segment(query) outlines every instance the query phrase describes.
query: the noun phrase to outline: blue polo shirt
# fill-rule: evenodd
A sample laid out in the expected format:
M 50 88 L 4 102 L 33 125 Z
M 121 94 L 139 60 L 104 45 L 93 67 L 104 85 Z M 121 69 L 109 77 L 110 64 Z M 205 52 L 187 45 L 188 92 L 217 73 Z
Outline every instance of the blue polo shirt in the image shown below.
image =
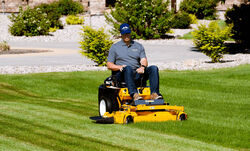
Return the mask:
M 144 48 L 140 43 L 133 41 L 131 41 L 130 46 L 127 46 L 125 42 L 122 40 L 112 45 L 109 51 L 108 60 L 106 61 L 111 62 L 117 65 L 125 65 L 130 66 L 135 70 L 140 67 L 140 61 L 142 58 L 146 58 L 146 56 Z

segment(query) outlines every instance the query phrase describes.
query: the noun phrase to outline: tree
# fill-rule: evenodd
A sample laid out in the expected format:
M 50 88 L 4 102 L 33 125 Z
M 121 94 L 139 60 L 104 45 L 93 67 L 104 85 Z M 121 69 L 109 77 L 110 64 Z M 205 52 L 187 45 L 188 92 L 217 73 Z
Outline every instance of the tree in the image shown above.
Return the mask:
M 128 23 L 130 26 L 132 30 L 132 38 L 141 39 L 139 38 L 148 39 L 154 39 L 159 38 L 164 36 L 167 31 L 169 31 L 170 27 L 171 26 L 170 21 L 172 14 L 168 9 L 169 1 L 161 0 L 145 0 L 141 1 L 135 0 L 117 0 L 116 4 L 114 9 L 111 9 L 111 13 L 110 14 L 106 13 L 105 15 L 107 22 L 113 26 L 112 34 L 118 35 L 119 33 L 119 28 L 120 24 L 124 23 Z

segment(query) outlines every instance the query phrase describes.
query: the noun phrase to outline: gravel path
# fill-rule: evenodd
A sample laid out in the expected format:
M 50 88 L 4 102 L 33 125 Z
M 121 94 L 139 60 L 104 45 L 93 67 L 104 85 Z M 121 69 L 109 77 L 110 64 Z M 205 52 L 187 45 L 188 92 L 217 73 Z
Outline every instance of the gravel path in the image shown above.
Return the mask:
M 170 69 L 173 70 L 204 70 L 218 68 L 230 67 L 237 66 L 241 64 L 250 64 L 250 54 L 238 54 L 234 55 L 225 55 L 223 59 L 224 63 L 210 63 L 210 58 L 198 58 L 179 61 L 166 62 L 162 60 L 160 62 L 156 62 L 157 58 L 153 58 L 150 63 L 158 66 L 160 70 Z M 81 32 L 81 25 L 70 25 L 72 26 L 65 25 L 63 31 L 62 29 L 50 34 L 52 34 L 52 36 L 21 37 L 11 36 L 8 32 L 8 26 L 11 24 L 7 16 L 8 15 L 0 15 L 0 42 L 4 40 L 11 43 L 39 42 L 44 43 L 49 42 L 53 42 L 56 44 L 57 42 L 74 43 L 79 42 L 80 38 L 79 32 Z M 101 70 L 107 70 L 106 67 L 97 67 L 92 64 L 85 64 L 83 65 L 44 65 L 22 66 L 18 65 L 6 66 L 0 66 L 0 74 L 23 74 L 30 73 L 53 72 L 68 72 L 72 71 Z M 152 46 L 156 45 L 162 47 L 167 47 L 171 45 L 183 45 L 188 47 L 192 47 L 192 41 L 188 40 L 179 40 L 173 39 L 171 40 L 138 40 L 141 44 L 148 46 Z M 97 28 L 104 27 L 106 32 L 112 28 L 104 22 L 104 16 L 93 16 L 90 23 L 89 17 L 85 17 L 85 24 L 89 25 L 91 23 L 92 27 Z M 191 31 L 188 29 L 186 30 L 175 30 L 175 36 L 178 35 L 180 36 Z M 157 57 L 157 55 L 150 55 L 154 52 L 147 52 L 149 57 L 153 57 Z M 60 20 L 65 24 L 65 17 Z M 175 55 L 181 56 L 177 51 Z

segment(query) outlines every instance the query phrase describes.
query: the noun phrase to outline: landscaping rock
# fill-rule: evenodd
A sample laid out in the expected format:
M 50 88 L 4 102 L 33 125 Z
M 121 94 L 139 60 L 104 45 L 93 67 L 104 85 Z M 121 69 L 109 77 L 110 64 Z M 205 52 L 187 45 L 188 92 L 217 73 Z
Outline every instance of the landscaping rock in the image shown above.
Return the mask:
M 157 65 L 160 70 L 164 70 L 168 69 L 173 70 L 204 70 L 218 68 L 232 67 L 237 66 L 241 64 L 250 64 L 250 54 L 238 54 L 232 55 L 226 54 L 223 59 L 223 63 L 210 63 L 210 59 L 190 59 L 182 61 L 176 61 L 168 63 L 163 61 L 161 62 L 152 62 L 152 64 Z M 19 37 L 11 36 L 8 32 L 8 26 L 11 24 L 7 16 L 8 15 L 0 15 L 0 41 L 21 41 L 23 42 L 27 41 L 31 42 L 35 41 L 40 42 L 47 42 L 45 41 L 54 42 L 75 42 L 80 40 L 79 32 L 81 32 L 81 25 L 65 25 L 63 30 L 59 30 L 53 33 L 49 36 L 23 37 L 25 36 Z M 24 74 L 31 73 L 54 72 L 61 72 L 82 71 L 91 70 L 98 71 L 107 70 L 107 67 L 97 67 L 93 65 L 73 65 L 55 66 L 52 65 L 48 66 L 0 66 L 0 74 Z M 172 39 L 161 39 L 159 40 L 136 40 L 144 45 L 159 45 L 165 47 L 169 45 L 183 45 L 189 47 L 193 46 L 192 40 Z M 89 25 L 91 23 L 92 27 L 96 28 L 105 27 L 105 32 L 112 28 L 105 23 L 105 19 L 104 16 L 91 16 L 91 22 L 89 17 L 85 17 L 85 25 Z M 188 32 L 192 30 L 175 30 L 179 33 L 176 35 L 180 35 Z M 60 18 L 64 21 L 65 18 Z M 207 23 L 206 20 L 202 22 Z M 117 42 L 120 39 L 116 39 Z

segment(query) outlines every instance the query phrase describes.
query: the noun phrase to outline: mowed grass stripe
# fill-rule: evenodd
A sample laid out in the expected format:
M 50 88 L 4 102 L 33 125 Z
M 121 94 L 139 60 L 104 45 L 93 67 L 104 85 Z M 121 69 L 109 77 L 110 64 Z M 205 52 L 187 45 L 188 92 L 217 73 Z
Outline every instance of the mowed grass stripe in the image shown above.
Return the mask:
M 160 75 L 161 79 L 161 83 L 160 88 L 167 102 L 178 105 L 183 105 L 189 117 L 188 121 L 182 122 L 138 123 L 130 125 L 106 125 L 94 124 L 89 120 L 89 116 L 94 116 L 98 115 L 98 107 L 97 103 L 98 91 L 98 87 L 111 72 L 82 72 L 60 73 L 29 74 L 27 75 L 0 75 L 0 122 L 1 131 L 7 129 L 1 136 L 24 142 L 32 145 L 27 147 L 28 150 L 35 146 L 39 148 L 53 150 L 164 150 L 212 150 L 249 149 L 249 138 L 250 134 L 249 127 L 249 115 L 250 65 L 246 65 L 234 68 L 206 71 L 161 71 Z
M 3 114 L 0 114 L 0 131 L 3 131 L 2 135 L 15 138 L 19 140 L 28 142 L 28 143 L 52 150 L 135 150 L 129 148 L 117 146 L 110 143 L 109 142 L 99 141 L 96 139 L 83 135 L 76 134 L 68 132 L 68 129 L 84 129 L 83 134 L 88 134 L 88 127 L 84 128 L 85 122 L 92 124 L 87 117 L 82 116 L 69 112 L 65 112 L 61 110 L 46 107 L 28 104 L 24 104 L 19 102 L 14 104 L 12 101 L 9 105 L 5 103 L 5 105 L 9 106 L 7 111 L 6 109 Z M 0 105 L 3 106 L 3 104 Z
M 0 81 L 1 83 L 1 78 L 4 78 L 8 83 L 9 84 L 19 88 L 20 87 L 23 91 L 24 89 L 29 92 L 33 92 L 40 96 L 46 97 L 57 98 L 62 98 L 81 99 L 85 99 L 81 101 L 89 101 L 93 102 L 93 98 L 96 98 L 97 94 L 97 88 L 110 73 L 111 72 L 90 72 L 86 71 L 88 72 L 83 72 L 61 73 L 51 73 L 33 74 L 29 74 L 24 76 L 22 75 L 3 75 L 0 77 Z
M 74 139 L 74 143 L 81 145 L 77 148 L 71 147 L 70 149 L 80 149 L 79 147 L 87 148 L 85 146 L 81 146 L 82 143 L 86 144 L 90 143 L 83 139 L 80 144 L 72 135 L 76 135 L 82 139 L 86 137 L 94 139 L 91 141 L 98 140 L 103 142 L 107 141 L 120 146 L 124 149 L 128 150 L 128 147 L 135 142 L 137 143 L 132 147 L 141 150 L 184 150 L 203 150 L 228 149 L 223 147 L 211 144 L 204 143 L 199 141 L 182 138 L 178 136 L 169 135 L 165 135 L 158 133 L 148 131 L 135 128 L 131 128 L 123 125 L 100 125 L 91 123 L 88 119 L 88 117 L 81 117 L 78 115 L 71 113 L 60 113 L 60 110 L 54 109 L 47 109 L 43 107 L 40 112 L 34 108 L 37 106 L 27 105 L 23 105 L 19 103 L 14 105 L 10 104 L 9 111 L 5 110 L 4 114 L 9 114 L 7 115 L 0 114 L 1 121 L 0 122 L 1 124 L 5 124 L 13 130 L 17 139 L 22 139 L 22 135 L 28 138 L 34 138 L 31 140 L 25 140 L 32 144 L 32 140 L 39 138 L 41 143 L 45 143 L 46 144 L 36 144 L 41 147 L 49 145 L 45 142 L 49 142 L 53 141 L 53 147 L 60 149 L 69 150 L 63 146 L 65 145 L 68 147 L 72 145 L 70 142 Z M 64 139 L 69 141 L 67 143 L 64 142 Z M 6 123 L 1 123 L 3 119 Z M 14 121 L 15 125 L 10 123 Z M 8 137 L 13 137 L 12 135 L 8 135 Z M 46 117 L 51 117 L 47 120 Z M 80 118 L 82 121 L 78 122 Z M 49 147 L 48 147 L 48 149 L 54 149 Z M 22 109 L 21 111 L 16 109 Z M 91 148 L 94 149 L 100 149 L 96 148 Z
M 182 71 L 177 74 L 173 71 L 169 71 L 165 74 L 161 74 L 161 78 L 165 78 L 169 80 L 163 80 L 161 87 L 164 91 L 165 99 L 173 105 L 175 104 L 180 105 L 184 105 L 187 113 L 189 113 L 189 121 L 193 122 L 186 125 L 181 125 L 181 127 L 176 128 L 174 124 L 166 127 L 163 123 L 159 131 L 162 132 L 178 134 L 182 136 L 183 135 L 193 138 L 193 137 L 201 139 L 207 142 L 218 142 L 227 146 L 232 146 L 236 147 L 243 146 L 243 148 L 249 148 L 250 132 L 250 122 L 249 118 L 250 110 L 250 78 L 249 65 L 236 68 L 218 70 L 194 72 L 192 71 Z M 152 124 L 153 126 L 150 125 L 142 126 L 143 128 L 148 129 L 159 130 L 152 127 L 162 124 Z M 190 130 L 188 134 L 186 129 Z
M 85 113 L 89 115 L 91 114 L 91 112 L 92 111 L 93 111 L 92 114 L 97 111 L 96 106 L 97 108 L 97 103 L 92 103 L 88 102 L 84 103 L 83 104 L 81 100 L 75 100 L 73 101 L 69 99 L 58 99 L 39 97 L 35 96 L 35 97 L 28 95 L 28 96 L 25 94 L 29 92 L 18 93 L 17 91 L 9 90 L 10 89 L 1 90 L 1 86 L 0 89 L 0 96 L 11 102 L 13 101 L 13 98 L 15 98 L 14 103 L 16 99 L 19 102 L 21 102 L 29 104 L 36 104 L 36 105 L 52 107 L 60 109 L 65 111 L 69 111 L 74 112 L 81 115 Z M 85 110 L 89 110 L 90 112 L 85 112 L 82 111 Z M 61 103 L 60 104 L 60 105 L 57 104 Z
M 30 144 L 26 142 L 18 140 L 14 138 L 3 136 L 0 133 L 0 150 L 3 151 L 15 151 L 19 150 L 38 151 L 48 151 L 47 149 L 38 147 L 32 144 Z

